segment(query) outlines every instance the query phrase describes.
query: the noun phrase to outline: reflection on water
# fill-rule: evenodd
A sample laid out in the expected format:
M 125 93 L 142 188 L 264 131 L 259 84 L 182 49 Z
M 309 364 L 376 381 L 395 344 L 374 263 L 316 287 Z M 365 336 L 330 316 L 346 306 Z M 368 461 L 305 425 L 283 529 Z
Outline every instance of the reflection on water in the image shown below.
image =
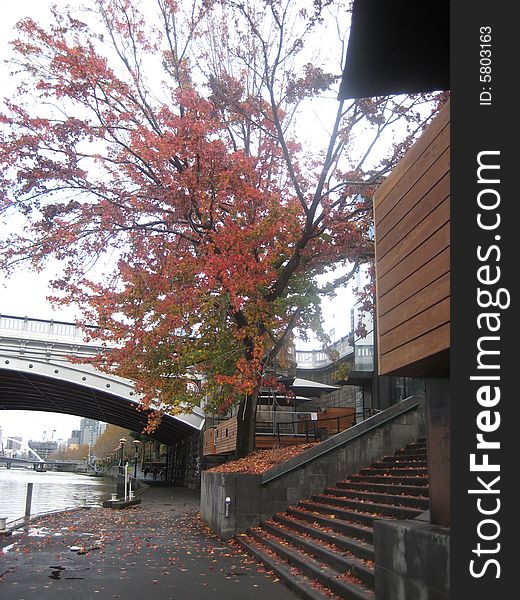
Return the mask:
M 86 501 L 87 506 L 100 505 L 105 500 L 109 498 L 111 493 L 115 491 L 115 482 L 108 479 L 70 473 L 47 472 L 37 473 L 33 470 L 13 468 L 9 470 L 0 466 L 0 517 L 7 517 L 7 523 L 24 516 L 27 488 L 27 483 L 34 483 L 31 510 L 31 515 L 80 506 Z

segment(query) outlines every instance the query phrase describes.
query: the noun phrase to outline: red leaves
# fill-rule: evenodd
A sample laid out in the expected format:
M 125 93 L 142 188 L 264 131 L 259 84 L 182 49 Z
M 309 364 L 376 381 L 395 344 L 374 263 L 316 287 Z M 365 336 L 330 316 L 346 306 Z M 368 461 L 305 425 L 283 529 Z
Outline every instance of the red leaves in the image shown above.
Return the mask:
M 250 454 L 246 457 L 225 463 L 208 470 L 214 472 L 232 472 L 239 473 L 260 474 L 282 463 L 299 454 L 305 450 L 315 445 L 315 443 L 308 443 L 268 450 L 259 450 Z
M 380 152 L 381 133 L 390 133 L 398 119 L 412 123 L 422 122 L 419 99 L 365 99 L 340 107 L 332 138 L 324 141 L 325 153 L 306 147 L 305 126 L 292 127 L 302 100 L 317 97 L 337 79 L 322 65 L 297 60 L 308 35 L 322 25 L 326 3 L 289 3 L 282 16 L 273 2 L 249 9 L 249 4 L 205 1 L 193 4 L 193 11 L 173 0 L 158 2 L 158 13 L 140 11 L 137 2 L 100 0 L 86 23 L 69 13 L 53 10 L 54 22 L 47 28 L 28 18 L 18 26 L 19 38 L 13 46 L 21 79 L 15 98 L 5 99 L 0 136 L 0 182 L 4 199 L 1 212 L 16 209 L 27 218 L 27 230 L 0 241 L 0 268 L 6 270 L 26 260 L 37 269 L 49 259 L 61 260 L 63 275 L 54 283 L 58 302 L 78 304 L 85 321 L 99 325 L 89 336 L 118 346 L 110 355 L 99 355 L 96 367 L 133 379 L 146 407 L 155 401 L 177 412 L 205 402 L 224 409 L 257 391 L 266 366 L 289 341 L 293 328 L 320 330 L 320 295 L 333 291 L 319 287 L 316 276 L 332 272 L 338 264 L 365 262 L 373 255 L 371 202 L 375 187 L 411 141 L 411 136 Z M 189 388 L 194 378 L 205 382 L 197 391 Z M 368 309 L 371 290 L 366 289 L 361 300 Z M 384 158 L 370 159 L 372 147 Z

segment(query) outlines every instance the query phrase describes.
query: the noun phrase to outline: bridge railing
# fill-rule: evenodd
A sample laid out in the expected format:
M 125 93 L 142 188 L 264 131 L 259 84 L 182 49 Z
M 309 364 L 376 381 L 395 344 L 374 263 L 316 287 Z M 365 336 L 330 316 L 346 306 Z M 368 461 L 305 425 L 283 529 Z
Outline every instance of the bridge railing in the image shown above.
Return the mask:
M 0 330 L 4 330 L 12 332 L 25 333 L 30 333 L 39 336 L 66 337 L 80 340 L 85 337 L 85 332 L 73 323 L 67 323 L 63 321 L 50 321 L 42 319 L 33 319 L 29 317 L 15 317 L 8 315 L 0 315 Z
M 0 315 L 0 336 L 17 336 L 31 338 L 68 341 L 78 344 L 87 344 L 85 331 L 73 323 L 62 321 L 38 319 L 29 317 L 21 317 L 9 315 Z M 327 352 L 322 349 L 316 350 L 296 350 L 296 360 L 298 368 L 309 369 L 314 369 L 328 366 L 337 360 L 353 352 L 354 348 L 349 341 L 349 336 L 345 336 L 331 346 L 331 352 Z
M 20 317 L 8 315 L 0 315 L 0 334 L 6 336 L 16 336 L 41 339 L 65 340 L 81 344 L 87 343 L 85 340 L 86 336 L 85 331 L 73 323 L 61 321 L 37 319 L 28 317 Z
M 349 354 L 355 350 L 348 340 L 348 335 L 334 343 L 331 347 L 331 351 L 327 352 L 322 349 L 316 350 L 296 350 L 296 360 L 298 368 L 309 369 L 324 367 Z

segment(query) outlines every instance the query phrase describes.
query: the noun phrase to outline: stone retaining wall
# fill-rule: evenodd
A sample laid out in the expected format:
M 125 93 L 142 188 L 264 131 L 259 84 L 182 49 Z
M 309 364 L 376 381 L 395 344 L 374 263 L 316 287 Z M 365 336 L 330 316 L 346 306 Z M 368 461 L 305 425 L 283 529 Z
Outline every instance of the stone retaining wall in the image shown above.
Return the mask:
M 203 471 L 201 485 L 201 517 L 216 534 L 225 539 L 243 532 L 300 500 L 306 498 L 370 465 L 382 457 L 390 454 L 421 437 L 425 437 L 425 411 L 424 394 L 407 399 L 349 429 L 330 438 L 262 475 L 212 472 Z M 230 499 L 228 513 L 226 517 L 226 498 Z
M 374 523 L 375 594 L 377 600 L 450 600 L 450 530 L 446 528 L 418 520 L 398 521 L 381 520 Z

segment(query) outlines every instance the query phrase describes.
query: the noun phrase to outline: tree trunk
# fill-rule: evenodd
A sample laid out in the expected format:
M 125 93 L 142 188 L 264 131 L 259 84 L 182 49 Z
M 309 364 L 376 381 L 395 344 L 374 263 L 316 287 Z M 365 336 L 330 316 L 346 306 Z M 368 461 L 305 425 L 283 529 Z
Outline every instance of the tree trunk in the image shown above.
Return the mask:
M 240 403 L 237 418 L 237 442 L 235 454 L 235 458 L 242 458 L 255 450 L 255 432 L 257 404 L 260 385 L 259 383 L 251 395 L 245 396 Z

